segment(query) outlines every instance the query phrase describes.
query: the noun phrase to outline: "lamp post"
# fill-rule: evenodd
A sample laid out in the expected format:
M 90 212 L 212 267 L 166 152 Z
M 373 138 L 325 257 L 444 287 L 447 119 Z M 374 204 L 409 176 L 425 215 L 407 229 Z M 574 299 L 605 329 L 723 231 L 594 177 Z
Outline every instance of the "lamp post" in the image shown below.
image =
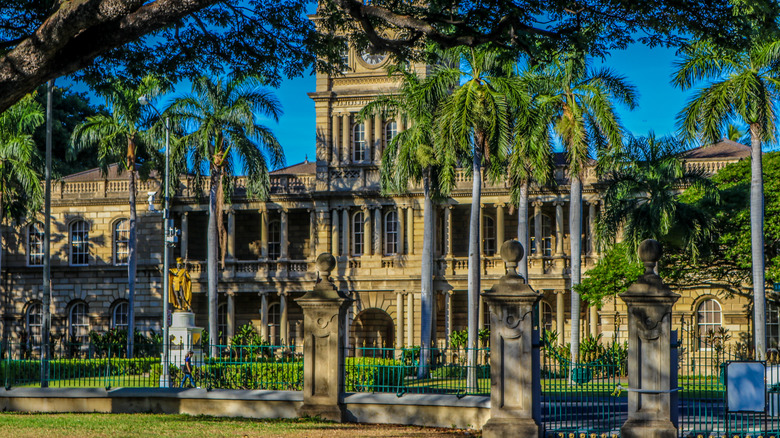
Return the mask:
M 168 324 L 169 302 L 168 296 L 169 284 L 169 278 L 168 271 L 170 263 L 169 258 L 169 248 L 172 244 L 172 224 L 170 219 L 169 202 L 169 141 L 170 131 L 169 118 L 165 117 L 165 129 L 166 133 L 165 144 L 165 163 L 164 186 L 163 227 L 163 268 L 162 272 L 163 282 L 162 298 L 163 304 L 163 345 L 162 372 L 159 383 L 161 387 L 169 387 L 169 333 Z M 162 115 L 153 104 L 147 100 L 146 96 L 140 96 L 137 101 L 142 105 L 151 107 L 161 118 Z

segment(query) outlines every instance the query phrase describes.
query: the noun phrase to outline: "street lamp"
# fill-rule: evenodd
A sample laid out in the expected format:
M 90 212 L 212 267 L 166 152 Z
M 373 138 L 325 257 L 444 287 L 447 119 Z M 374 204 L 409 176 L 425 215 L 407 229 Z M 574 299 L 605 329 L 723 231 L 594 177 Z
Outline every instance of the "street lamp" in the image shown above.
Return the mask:
M 159 383 L 161 387 L 169 387 L 169 335 L 168 322 L 169 304 L 168 300 L 169 280 L 168 270 L 170 265 L 169 260 L 169 247 L 173 245 L 174 241 L 173 225 L 170 218 L 169 203 L 169 139 L 170 133 L 169 118 L 165 117 L 165 124 L 166 135 L 165 144 L 165 163 L 164 186 L 163 227 L 163 268 L 162 272 L 163 280 L 163 289 L 162 293 L 163 307 L 163 345 L 162 372 Z M 141 95 L 138 99 L 139 104 L 143 106 L 148 106 L 154 110 L 160 118 L 162 115 L 153 104 L 147 100 L 146 96 Z M 153 195 L 150 193 L 150 207 L 153 208 Z

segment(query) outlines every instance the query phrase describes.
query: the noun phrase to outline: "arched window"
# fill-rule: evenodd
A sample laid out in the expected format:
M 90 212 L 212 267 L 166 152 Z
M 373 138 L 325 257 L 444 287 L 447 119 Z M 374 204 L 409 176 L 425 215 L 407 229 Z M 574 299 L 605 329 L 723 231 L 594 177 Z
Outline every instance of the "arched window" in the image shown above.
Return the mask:
M 384 223 L 384 251 L 385 255 L 393 255 L 398 253 L 399 233 L 398 212 L 394 210 L 386 213 Z
M 352 226 L 352 256 L 361 256 L 364 252 L 364 216 L 363 212 L 358 212 L 353 215 Z
M 542 256 L 546 256 L 548 257 L 552 255 L 552 227 L 550 218 L 546 215 L 541 215 L 542 220 L 541 223 Z M 535 231 L 535 218 L 531 218 L 529 222 L 529 230 L 530 238 L 531 254 L 537 254 Z
M 43 313 L 42 308 L 42 304 L 38 302 L 29 305 L 27 309 L 26 316 L 28 339 L 33 345 L 37 345 L 41 343 L 42 323 L 42 319 Z
M 269 342 L 273 345 L 279 345 L 280 337 L 280 322 L 281 318 L 280 311 L 280 303 L 274 303 L 269 306 L 268 315 L 268 330 Z
M 86 221 L 79 220 L 72 223 L 70 227 L 70 251 L 69 258 L 71 266 L 87 265 L 89 260 L 89 226 Z
M 217 311 L 217 330 L 219 334 L 218 341 L 220 345 L 227 345 L 227 303 L 223 303 L 218 306 Z
M 361 123 L 358 123 L 353 126 L 353 162 L 361 162 L 366 160 L 366 147 L 365 128 L 365 124 Z
M 396 121 L 392 120 L 386 123 L 384 129 L 384 135 L 385 145 L 389 145 L 392 140 L 398 133 Z
M 697 326 L 697 330 L 700 341 L 700 347 L 705 349 L 712 348 L 711 333 L 715 334 L 722 325 L 721 312 L 721 306 L 715 299 L 707 299 L 700 304 L 696 313 Z M 710 341 L 708 341 L 708 336 L 710 336 Z
M 127 301 L 122 300 L 118 302 L 113 306 L 111 322 L 111 327 L 115 329 L 126 330 L 128 329 L 129 313 L 129 305 Z
M 553 329 L 553 319 L 552 308 L 550 304 L 544 301 L 540 301 L 541 311 L 541 327 L 543 330 L 550 331 Z
M 88 343 L 89 325 L 87 307 L 86 303 L 82 302 L 77 302 L 71 306 L 69 313 L 69 341 L 81 343 Z
M 489 256 L 493 256 L 496 252 L 496 236 L 495 221 L 492 217 L 488 216 L 483 216 L 483 249 L 484 255 Z
M 33 223 L 28 226 L 28 243 L 27 247 L 28 253 L 28 266 L 39 266 L 43 265 L 44 249 L 43 247 L 44 243 L 44 234 L 40 223 Z
M 116 222 L 114 226 L 113 240 L 114 244 L 113 253 L 114 251 L 114 265 L 126 265 L 128 261 L 129 247 L 129 233 L 130 229 L 129 224 L 129 220 L 125 219 L 121 219 Z
M 269 225 L 268 248 L 268 253 L 269 259 L 273 260 L 277 260 L 280 256 L 281 246 L 281 225 L 280 221 L 272 221 Z

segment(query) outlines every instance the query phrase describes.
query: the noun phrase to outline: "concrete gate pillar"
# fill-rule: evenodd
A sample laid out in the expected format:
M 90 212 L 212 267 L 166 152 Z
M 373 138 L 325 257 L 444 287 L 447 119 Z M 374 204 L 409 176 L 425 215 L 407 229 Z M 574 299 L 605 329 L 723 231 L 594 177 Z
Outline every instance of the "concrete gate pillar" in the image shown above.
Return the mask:
M 662 254 L 661 244 L 654 240 L 645 240 L 639 245 L 638 254 L 645 267 L 645 273 L 620 296 L 627 306 L 629 343 L 628 360 L 628 418 L 621 429 L 621 436 L 625 438 L 677 438 L 677 429 L 671 421 L 671 405 L 670 401 L 671 369 L 670 356 L 672 307 L 681 296 L 672 292 L 654 271 L 657 262 Z
M 299 410 L 299 416 L 318 416 L 323 419 L 340 422 L 344 420 L 344 405 L 338 400 L 344 384 L 344 355 L 342 350 L 344 346 L 344 327 L 342 323 L 345 319 L 346 311 L 352 300 L 338 290 L 330 277 L 330 273 L 336 267 L 336 259 L 329 253 L 322 253 L 317 258 L 318 280 L 313 289 L 300 298 L 295 300 L 303 309 L 304 323 L 303 333 L 304 343 L 304 365 L 303 404 Z
M 541 298 L 516 271 L 517 263 L 522 259 L 524 251 L 522 246 L 517 240 L 503 242 L 500 252 L 506 266 L 506 273 L 490 291 L 481 294 L 490 307 L 491 329 L 490 337 L 491 401 L 490 418 L 484 426 L 482 431 L 485 438 L 515 437 L 541 437 L 542 429 L 540 425 L 541 397 L 539 366 L 539 357 L 534 350 L 533 307 Z

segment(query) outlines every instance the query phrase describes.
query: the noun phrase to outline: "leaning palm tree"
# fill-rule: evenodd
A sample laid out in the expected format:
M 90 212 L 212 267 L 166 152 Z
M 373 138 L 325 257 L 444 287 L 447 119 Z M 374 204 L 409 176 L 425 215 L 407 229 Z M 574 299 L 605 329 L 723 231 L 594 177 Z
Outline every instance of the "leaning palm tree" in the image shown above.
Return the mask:
M 151 100 L 167 89 L 167 85 L 157 77 L 147 76 L 137 83 L 131 83 L 115 78 L 97 93 L 106 100 L 110 114 L 101 114 L 89 117 L 74 129 L 71 138 L 70 156 L 75 156 L 84 148 L 96 147 L 98 162 L 102 172 L 106 174 L 110 165 L 120 162 L 119 172 L 127 170 L 129 182 L 128 188 L 130 208 L 127 264 L 128 270 L 128 320 L 127 357 L 133 357 L 135 326 L 135 284 L 137 269 L 137 245 L 136 180 L 139 175 L 143 178 L 148 177 L 152 162 L 149 158 L 155 154 L 154 146 L 156 142 L 155 130 L 151 129 L 152 110 L 138 102 L 142 95 Z
M 457 49 L 464 71 L 450 66 L 452 72 L 462 75 L 461 85 L 455 89 L 443 105 L 437 123 L 441 134 L 436 145 L 436 153 L 442 165 L 441 182 L 444 186 L 453 186 L 455 168 L 460 163 L 469 163 L 472 176 L 472 195 L 470 215 L 468 277 L 468 385 L 475 385 L 478 332 L 478 317 L 480 286 L 480 203 L 483 174 L 481 168 L 486 167 L 486 176 L 496 180 L 506 174 L 504 164 L 506 153 L 510 146 L 511 136 L 511 106 L 526 106 L 527 96 L 523 82 L 515 75 L 515 65 L 497 50 L 483 47 Z
M 633 110 L 636 100 L 636 90 L 625 79 L 608 69 L 592 70 L 585 55 L 581 53 L 570 53 L 540 69 L 539 76 L 534 82 L 538 88 L 534 90 L 541 105 L 550 108 L 550 124 L 566 150 L 570 183 L 569 223 L 571 262 L 571 360 L 576 362 L 579 350 L 580 298 L 574 287 L 581 281 L 582 215 L 582 181 L 585 169 L 590 159 L 606 155 L 622 146 L 622 130 L 613 102 L 619 102 Z
M 402 81 L 397 94 L 379 97 L 361 110 L 360 117 L 378 114 L 389 116 L 403 114 L 412 122 L 409 128 L 395 136 L 384 151 L 381 166 L 381 185 L 384 193 L 400 193 L 408 191 L 410 183 L 422 184 L 424 199 L 423 221 L 424 229 L 421 268 L 421 321 L 420 340 L 421 352 L 418 376 L 423 378 L 427 373 L 431 346 L 433 306 L 433 265 L 434 227 L 433 198 L 441 195 L 439 180 L 440 165 L 434 153 L 435 135 L 435 117 L 442 103 L 453 87 L 458 84 L 459 73 L 453 74 L 453 69 L 439 65 L 425 79 L 403 68 L 391 68 L 388 73 L 401 75 Z
M 676 63 L 677 71 L 673 78 L 673 84 L 687 90 L 702 81 L 707 81 L 708 85 L 697 90 L 678 117 L 680 133 L 689 140 L 701 135 L 704 141 L 713 143 L 718 140 L 724 126 L 737 119 L 748 126 L 751 144 L 751 186 L 750 205 L 752 264 L 753 277 L 755 354 L 758 360 L 764 360 L 766 355 L 764 245 L 763 225 L 764 221 L 762 159 L 762 143 L 775 141 L 776 120 L 775 105 L 780 95 L 780 72 L 777 67 L 780 62 L 780 41 L 757 42 L 739 51 L 725 50 L 703 40 L 683 48 L 680 61 Z
M 712 233 L 711 221 L 703 211 L 696 206 L 679 200 L 683 189 L 692 188 L 702 194 L 703 198 L 717 203 L 719 195 L 716 185 L 699 170 L 686 168 L 682 155 L 684 151 L 681 143 L 671 136 L 656 138 L 652 132 L 647 136 L 629 138 L 624 152 L 618 159 L 618 164 L 606 174 L 602 181 L 605 189 L 603 196 L 604 208 L 597 221 L 598 240 L 601 245 L 612 246 L 620 234 L 628 246 L 628 254 L 636 254 L 639 244 L 646 239 L 655 239 L 669 246 L 683 249 L 694 258 L 698 257 L 700 244 Z
M 242 163 L 247 179 L 247 194 L 265 200 L 269 192 L 269 180 L 267 153 L 271 166 L 278 167 L 284 165 L 284 154 L 281 146 L 269 128 L 256 122 L 256 117 L 262 115 L 270 117 L 276 121 L 282 113 L 279 102 L 271 92 L 262 89 L 260 79 L 253 76 L 215 79 L 204 76 L 193 82 L 193 93 L 176 100 L 166 112 L 185 134 L 179 142 L 189 150 L 189 159 L 193 164 L 197 180 L 207 175 L 209 179 L 209 215 L 207 237 L 208 315 L 208 331 L 210 335 L 212 357 L 217 355 L 216 339 L 218 335 L 217 324 L 217 295 L 218 283 L 217 252 L 219 235 L 218 230 L 221 226 L 224 197 L 230 195 L 233 188 L 235 163 Z

